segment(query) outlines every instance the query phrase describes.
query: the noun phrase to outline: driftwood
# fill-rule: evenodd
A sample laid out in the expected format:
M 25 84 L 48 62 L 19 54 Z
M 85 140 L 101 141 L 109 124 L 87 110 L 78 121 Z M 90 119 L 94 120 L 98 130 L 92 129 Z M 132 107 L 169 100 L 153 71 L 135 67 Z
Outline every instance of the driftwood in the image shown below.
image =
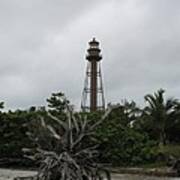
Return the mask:
M 180 159 L 176 160 L 173 166 L 173 169 L 176 170 L 178 176 L 180 176 Z
M 172 168 L 172 170 L 176 171 L 178 177 L 179 176 L 180 178 L 180 159 L 177 159 L 177 158 L 173 156 L 169 156 L 167 161 L 167 165 Z
M 29 158 L 37 161 L 40 163 L 40 167 L 38 173 L 36 177 L 25 177 L 24 180 L 43 180 L 102 180 L 106 179 L 107 180 L 111 180 L 110 173 L 106 170 L 104 170 L 101 166 L 97 164 L 97 157 L 99 153 L 97 149 L 98 146 L 94 144 L 89 144 L 90 139 L 95 138 L 94 134 L 96 129 L 106 118 L 113 108 L 109 108 L 101 119 L 96 121 L 96 123 L 92 123 L 91 121 L 87 120 L 86 116 L 80 116 L 76 117 L 73 113 L 67 103 L 65 111 L 68 120 L 64 121 L 56 117 L 49 113 L 49 118 L 52 122 L 56 123 L 56 127 L 51 124 L 47 124 L 45 117 L 40 117 L 38 121 L 35 122 L 38 127 L 38 132 L 28 132 L 27 135 L 37 144 L 37 148 L 31 152 L 31 150 L 26 148 L 22 148 Z M 23 178 L 17 178 L 13 180 L 23 180 Z

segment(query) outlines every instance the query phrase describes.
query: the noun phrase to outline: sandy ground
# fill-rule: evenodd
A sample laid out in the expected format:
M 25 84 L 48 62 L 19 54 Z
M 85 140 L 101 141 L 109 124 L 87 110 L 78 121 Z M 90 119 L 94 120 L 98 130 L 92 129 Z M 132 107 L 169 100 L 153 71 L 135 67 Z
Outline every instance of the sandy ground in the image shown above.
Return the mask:
M 165 178 L 167 177 L 160 177 L 162 178 L 158 177 L 150 176 L 145 176 L 141 175 L 143 176 L 135 175 L 126 175 L 114 174 L 113 176 L 113 180 L 180 180 L 180 178 L 167 178 L 169 177 Z
M 13 180 L 14 177 L 21 176 L 21 177 L 34 175 L 37 173 L 33 171 L 28 171 L 16 170 L 4 169 L 0 169 L 0 180 Z M 114 174 L 113 176 L 113 180 L 180 180 L 180 178 L 160 178 L 144 176 L 132 175 L 124 175 Z
M 36 173 L 37 172 L 29 171 L 15 170 L 4 169 L 0 169 L 0 180 L 13 180 L 14 177 L 19 177 L 19 176 L 21 177 L 35 175 Z

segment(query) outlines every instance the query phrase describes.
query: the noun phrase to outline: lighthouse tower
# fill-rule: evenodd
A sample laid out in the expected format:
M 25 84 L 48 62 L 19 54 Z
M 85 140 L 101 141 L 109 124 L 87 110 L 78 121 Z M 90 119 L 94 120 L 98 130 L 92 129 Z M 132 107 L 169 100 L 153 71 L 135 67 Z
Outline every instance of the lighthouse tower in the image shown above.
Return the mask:
M 86 60 L 88 61 L 87 64 L 86 75 L 85 80 L 82 97 L 81 106 L 82 111 L 87 112 L 91 112 L 95 111 L 104 110 L 105 108 L 105 102 L 103 84 L 101 70 L 101 62 L 102 58 L 101 54 L 101 50 L 99 47 L 99 43 L 94 37 L 93 40 L 89 42 L 89 48 L 87 51 Z

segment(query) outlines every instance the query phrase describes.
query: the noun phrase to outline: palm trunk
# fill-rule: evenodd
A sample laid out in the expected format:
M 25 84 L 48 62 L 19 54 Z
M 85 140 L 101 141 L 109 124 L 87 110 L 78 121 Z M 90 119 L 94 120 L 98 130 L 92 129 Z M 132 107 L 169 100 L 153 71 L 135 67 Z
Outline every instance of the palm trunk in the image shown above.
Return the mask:
M 167 145 L 166 144 L 166 134 L 164 128 L 160 133 L 160 136 L 159 141 L 160 139 L 159 144 L 161 146 Z

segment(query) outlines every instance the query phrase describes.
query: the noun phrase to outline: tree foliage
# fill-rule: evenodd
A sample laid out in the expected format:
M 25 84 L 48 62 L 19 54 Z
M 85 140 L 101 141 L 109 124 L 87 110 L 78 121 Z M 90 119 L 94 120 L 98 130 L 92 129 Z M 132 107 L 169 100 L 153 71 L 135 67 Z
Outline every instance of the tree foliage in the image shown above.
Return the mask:
M 47 99 L 48 107 L 50 108 L 50 112 L 54 115 L 62 115 L 64 112 L 66 108 L 66 103 L 70 104 L 69 103 L 68 99 L 67 102 L 65 102 L 64 97 L 64 93 L 60 92 L 56 92 L 58 93 L 52 93 L 51 97 Z
M 164 98 L 164 90 L 161 89 L 153 94 L 149 94 L 144 97 L 147 106 L 140 108 L 133 102 L 123 101 L 125 102 L 118 104 L 98 127 L 95 131 L 96 142 L 94 138 L 86 139 L 86 145 L 90 146 L 94 143 L 99 144 L 98 149 L 101 155 L 96 160 L 101 163 L 108 163 L 118 165 L 130 165 L 143 164 L 158 161 L 158 153 L 162 152 L 163 147 L 159 145 L 167 144 L 164 147 L 176 147 L 180 145 L 180 104 L 178 100 L 173 98 Z M 55 132 L 59 133 L 62 137 L 64 132 L 63 126 L 59 126 L 59 122 L 68 123 L 66 103 L 71 108 L 70 101 L 65 101 L 63 93 L 57 92 L 59 93 L 53 93 L 47 100 L 48 108 L 44 107 L 40 108 L 32 107 L 27 110 L 4 111 L 0 111 L 0 166 L 3 158 L 24 160 L 25 163 L 28 159 L 24 157 L 21 149 L 24 147 L 33 148 L 37 145 L 34 141 L 29 139 L 26 133 L 26 131 L 30 128 L 39 139 L 44 149 L 48 151 L 52 150 L 51 148 L 55 146 L 55 140 L 51 137 L 52 141 L 48 140 L 50 133 L 46 133 L 47 129 L 41 127 L 41 123 L 40 117 L 44 119 L 47 127 L 51 126 Z M 81 121 L 79 117 L 87 117 L 88 127 L 97 123 L 97 120 L 103 116 L 104 112 L 87 113 L 75 112 L 71 117 L 75 118 L 78 124 Z M 4 103 L 0 103 L 0 108 L 3 108 Z M 15 165 L 22 161 L 14 162 Z M 19 164 L 24 167 L 24 162 Z M 57 121 L 51 120 L 56 117 Z M 73 130 L 73 134 L 77 131 Z M 172 148 L 169 154 L 173 151 Z M 168 154 L 166 151 L 165 156 Z
M 139 109 L 134 102 L 130 103 L 126 102 L 118 106 L 117 108 L 113 109 L 109 116 L 99 128 L 97 132 L 97 135 L 100 142 L 101 161 L 105 163 L 110 163 L 114 165 L 136 165 L 141 163 L 145 163 L 148 161 L 153 161 L 153 157 L 154 155 L 150 152 L 150 148 L 155 145 L 155 141 L 150 141 L 145 133 L 140 133 L 133 128 L 133 122 L 139 118 Z M 145 152 L 150 154 L 148 156 L 145 155 Z

